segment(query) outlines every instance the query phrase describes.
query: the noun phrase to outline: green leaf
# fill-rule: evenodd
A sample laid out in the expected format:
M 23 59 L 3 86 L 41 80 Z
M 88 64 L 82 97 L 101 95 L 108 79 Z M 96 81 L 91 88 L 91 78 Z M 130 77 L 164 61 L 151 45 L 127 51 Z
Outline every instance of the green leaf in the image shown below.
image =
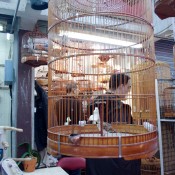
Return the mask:
M 41 157 L 40 153 L 36 150 L 32 150 L 31 145 L 29 143 L 25 142 L 23 143 L 22 143 L 18 145 L 18 149 L 21 147 L 26 147 L 27 149 L 27 151 L 22 154 L 21 158 L 32 157 L 36 157 L 37 159 L 37 163 L 36 167 L 37 169 L 40 165 L 41 161 Z M 17 164 L 19 165 L 22 161 L 19 161 Z
M 27 147 L 27 151 L 30 152 L 31 152 L 32 148 L 31 150 L 31 145 L 29 143 L 25 142 L 20 144 L 19 143 L 18 148 L 21 147 L 25 147 L 23 146 Z

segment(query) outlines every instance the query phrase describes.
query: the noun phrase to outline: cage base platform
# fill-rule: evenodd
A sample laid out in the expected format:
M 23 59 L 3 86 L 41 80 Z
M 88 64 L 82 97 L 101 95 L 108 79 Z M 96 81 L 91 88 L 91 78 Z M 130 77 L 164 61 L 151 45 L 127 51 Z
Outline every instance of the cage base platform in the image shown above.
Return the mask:
M 152 157 L 156 153 L 158 149 L 158 142 L 156 126 L 152 132 L 150 132 L 141 125 L 117 124 L 112 124 L 112 126 L 114 133 L 110 133 L 106 132 L 101 135 L 101 133 L 96 125 L 92 124 L 93 125 L 78 126 L 80 125 L 66 125 L 53 127 L 48 129 L 48 152 L 53 155 L 63 154 L 70 156 L 75 156 L 89 158 L 117 158 L 122 157 L 128 160 L 144 158 Z M 70 142 L 70 135 L 77 135 L 79 138 L 78 142 L 74 143 Z

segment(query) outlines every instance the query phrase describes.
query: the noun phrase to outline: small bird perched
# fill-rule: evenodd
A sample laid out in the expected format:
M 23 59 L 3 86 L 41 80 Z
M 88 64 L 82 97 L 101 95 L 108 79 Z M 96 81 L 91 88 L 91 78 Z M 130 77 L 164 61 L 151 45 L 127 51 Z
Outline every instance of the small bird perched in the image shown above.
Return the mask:
M 67 117 L 65 124 L 65 125 L 69 125 L 69 124 L 71 121 L 70 117 Z

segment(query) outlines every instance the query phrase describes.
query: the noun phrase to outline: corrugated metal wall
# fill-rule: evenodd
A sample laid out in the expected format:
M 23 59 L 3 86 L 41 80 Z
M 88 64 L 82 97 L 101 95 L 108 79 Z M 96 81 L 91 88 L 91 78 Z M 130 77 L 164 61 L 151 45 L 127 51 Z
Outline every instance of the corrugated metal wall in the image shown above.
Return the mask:
M 175 78 L 174 64 L 173 55 L 173 46 L 175 43 L 174 41 L 168 40 L 160 40 L 156 42 L 155 43 L 155 48 L 156 60 L 166 62 L 170 65 L 170 68 L 172 73 L 172 77 Z

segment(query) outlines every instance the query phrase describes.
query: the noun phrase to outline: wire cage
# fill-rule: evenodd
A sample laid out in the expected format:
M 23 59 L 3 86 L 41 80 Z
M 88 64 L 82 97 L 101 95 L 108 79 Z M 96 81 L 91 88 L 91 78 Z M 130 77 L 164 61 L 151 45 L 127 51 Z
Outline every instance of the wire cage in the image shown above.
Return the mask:
M 145 159 L 142 159 L 141 164 L 141 175 L 158 175 L 162 174 L 160 172 L 160 159 L 155 157 L 154 155 L 154 157 Z
M 37 84 L 39 84 L 47 93 L 48 91 L 48 66 L 46 65 L 40 65 L 42 66 L 35 67 L 34 72 L 35 82 L 36 80 Z
M 168 117 L 172 118 L 170 117 L 174 118 L 175 116 L 175 86 L 171 86 L 166 88 L 165 88 L 163 92 L 163 102 L 164 100 L 162 111 L 164 117 Z
M 154 78 L 159 79 L 170 79 L 171 77 L 170 65 L 168 63 L 161 61 L 156 61 L 155 65 L 156 69 L 156 73 L 155 71 L 156 75 L 156 77 Z
M 56 79 L 53 83 L 53 84 L 51 88 L 52 88 L 52 92 L 55 93 L 53 92 L 57 93 L 60 93 L 60 95 L 62 91 L 62 94 L 66 94 L 66 84 L 73 82 L 72 80 L 58 79 L 59 80 Z
M 159 79 L 157 80 L 159 88 L 158 95 L 158 100 L 160 107 L 160 120 L 161 122 L 160 129 L 162 145 L 162 161 L 163 163 L 161 165 L 164 173 L 167 174 L 174 174 L 175 172 L 175 143 L 174 130 L 175 132 L 174 114 L 175 110 L 174 109 L 174 100 L 175 100 L 174 96 L 175 90 L 174 92 L 175 79 L 171 79 L 173 78 L 169 79 Z
M 171 75 L 170 66 L 169 64 L 161 61 L 156 61 L 155 67 L 156 71 L 155 74 L 156 72 L 156 76 L 155 78 L 159 80 L 159 79 L 163 79 L 167 80 L 171 79 Z M 163 94 L 164 89 L 169 87 L 170 86 L 170 82 L 168 81 L 160 81 L 159 84 L 158 88 L 158 92 L 161 94 Z M 159 101 L 161 108 L 164 104 L 162 103 L 164 103 L 162 99 L 160 102 Z
M 175 87 L 173 81 L 170 81 L 170 79 L 159 79 L 159 99 L 161 118 L 173 118 L 175 117 L 174 112 L 175 114 L 175 95 L 174 97 L 175 93 Z
M 163 158 L 163 165 L 162 165 L 164 169 L 164 173 L 167 174 L 174 174 L 175 170 L 175 144 L 174 146 L 175 140 L 174 134 L 175 128 L 175 123 L 173 122 L 163 122 L 162 125 L 161 129 L 162 135 L 162 144 L 163 156 L 162 154 Z
M 47 65 L 48 57 L 48 38 L 46 34 L 40 32 L 36 26 L 34 30 L 34 31 L 29 32 L 25 33 L 22 37 L 21 55 L 21 62 L 24 63 L 28 64 L 34 67 L 37 67 L 43 65 Z
M 49 88 L 48 97 L 49 101 L 48 142 L 48 151 L 53 155 L 61 154 L 73 156 L 90 157 L 123 157 L 126 159 L 133 159 L 151 157 L 157 150 L 157 137 L 155 97 L 155 91 L 154 82 L 155 78 L 154 37 L 152 24 L 152 19 L 151 0 L 98 0 L 94 1 L 80 0 L 49 0 L 49 30 L 48 34 L 49 40 Z M 65 80 L 72 81 L 73 91 L 68 94 L 56 93 L 53 90 L 56 74 Z M 110 81 L 112 76 L 118 76 L 116 86 L 115 93 L 111 93 L 112 90 Z M 140 117 L 140 112 L 142 112 L 144 117 Z M 129 80 L 125 83 L 126 75 Z M 123 80 L 119 80 L 121 76 L 124 76 Z

